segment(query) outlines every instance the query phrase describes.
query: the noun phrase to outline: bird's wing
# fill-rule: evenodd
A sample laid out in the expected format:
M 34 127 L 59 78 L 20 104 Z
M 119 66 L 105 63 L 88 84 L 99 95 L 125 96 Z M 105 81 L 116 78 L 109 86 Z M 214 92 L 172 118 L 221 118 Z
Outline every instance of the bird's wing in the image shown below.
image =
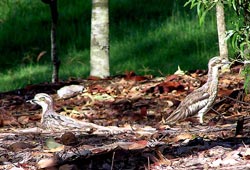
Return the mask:
M 209 101 L 209 98 L 210 94 L 206 92 L 204 91 L 206 90 L 197 89 L 188 95 L 180 104 L 177 108 L 166 120 L 167 123 L 174 123 L 180 120 L 187 118 L 187 117 L 195 115 L 196 113 L 207 105 Z
M 80 121 L 74 119 L 66 116 L 55 113 L 51 114 L 50 114 L 43 118 L 46 119 L 51 119 L 43 122 L 50 122 L 54 124 L 52 125 L 47 125 L 50 127 L 58 127 L 58 130 L 61 127 L 66 128 L 64 129 L 70 128 L 68 129 L 73 129 L 75 130 L 80 129 L 84 131 L 85 130 L 87 130 L 95 128 L 99 128 L 100 126 L 93 123 Z M 56 120 L 52 122 L 50 120 Z

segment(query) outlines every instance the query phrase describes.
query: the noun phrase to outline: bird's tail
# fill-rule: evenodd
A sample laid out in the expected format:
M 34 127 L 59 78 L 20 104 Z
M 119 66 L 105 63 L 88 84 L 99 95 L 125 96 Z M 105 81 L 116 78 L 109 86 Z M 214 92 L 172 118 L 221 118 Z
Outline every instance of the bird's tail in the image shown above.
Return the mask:
M 169 117 L 167 117 L 166 121 L 165 119 L 166 124 L 174 124 L 180 120 L 185 119 L 186 118 L 185 114 L 183 114 L 179 111 L 181 110 L 175 110 L 175 111 L 171 113 Z

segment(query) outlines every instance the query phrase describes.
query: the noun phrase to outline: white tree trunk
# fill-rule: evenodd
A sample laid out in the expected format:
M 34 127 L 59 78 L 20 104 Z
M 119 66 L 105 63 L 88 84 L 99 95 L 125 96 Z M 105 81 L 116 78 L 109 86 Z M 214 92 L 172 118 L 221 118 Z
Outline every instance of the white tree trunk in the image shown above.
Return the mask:
M 224 5 L 221 3 L 217 3 L 216 8 L 216 13 L 217 25 L 218 37 L 219 43 L 219 47 L 220 57 L 224 58 L 228 58 L 228 49 L 226 39 L 226 28 L 225 24 L 224 9 Z
M 108 0 L 92 0 L 92 8 L 91 29 L 91 40 L 90 61 L 90 67 L 91 65 L 90 75 L 103 78 L 108 76 L 110 75 L 109 66 L 109 13 Z

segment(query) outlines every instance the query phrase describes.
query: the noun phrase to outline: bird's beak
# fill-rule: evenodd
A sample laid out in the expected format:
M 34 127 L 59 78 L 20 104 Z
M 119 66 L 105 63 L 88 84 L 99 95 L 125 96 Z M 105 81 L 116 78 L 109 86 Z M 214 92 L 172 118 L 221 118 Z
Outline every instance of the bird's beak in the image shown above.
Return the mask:
M 25 102 L 33 104 L 37 104 L 35 99 L 30 99 L 32 100 L 28 100 Z
M 231 62 L 229 60 L 225 59 L 223 59 L 222 62 L 222 64 L 231 64 Z
M 231 64 L 231 62 L 227 60 L 228 61 L 223 62 L 223 64 L 227 64 L 227 65 Z

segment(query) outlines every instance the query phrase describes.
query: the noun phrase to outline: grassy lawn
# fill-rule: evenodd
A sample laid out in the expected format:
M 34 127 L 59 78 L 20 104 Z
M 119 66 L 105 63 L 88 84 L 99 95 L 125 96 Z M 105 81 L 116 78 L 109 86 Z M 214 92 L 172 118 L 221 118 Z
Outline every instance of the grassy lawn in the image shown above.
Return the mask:
M 183 6 L 184 0 L 173 1 L 157 0 L 110 0 L 110 58 L 111 74 L 114 75 L 123 73 L 128 70 L 132 70 L 139 74 L 152 74 L 157 76 L 170 74 L 177 70 L 178 64 L 184 70 L 202 68 L 206 68 L 208 59 L 218 54 L 216 26 L 215 14 L 211 14 L 206 18 L 206 22 L 204 26 L 200 26 L 196 15 L 196 11 Z M 50 45 L 50 14 L 49 7 L 40 1 L 28 0 L 2 0 L 0 6 L 0 92 L 21 88 L 29 84 L 34 84 L 51 80 Z M 58 54 L 61 60 L 60 79 L 65 80 L 71 77 L 79 77 L 86 78 L 89 74 L 89 56 L 90 34 L 91 0 L 81 1 L 59 0 L 59 21 L 57 38 L 58 44 Z M 47 53 L 38 59 L 38 54 L 45 50 Z

